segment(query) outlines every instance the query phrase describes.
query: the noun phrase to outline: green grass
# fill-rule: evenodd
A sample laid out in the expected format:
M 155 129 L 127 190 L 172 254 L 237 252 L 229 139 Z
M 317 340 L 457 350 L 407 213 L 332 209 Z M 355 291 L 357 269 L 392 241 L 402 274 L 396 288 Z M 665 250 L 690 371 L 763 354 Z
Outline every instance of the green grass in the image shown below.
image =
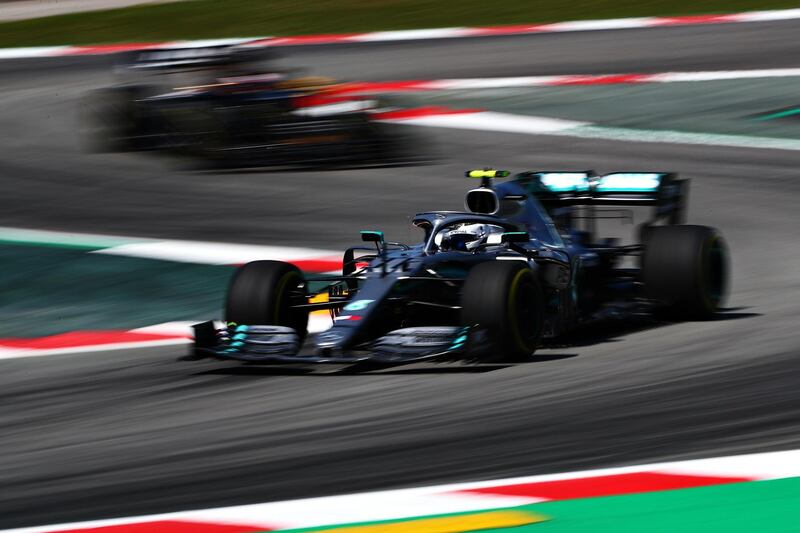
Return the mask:
M 50 17 L 16 22 L 0 23 L 0 47 L 154 41 L 159 40 L 351 32 L 472 25 L 488 25 L 639 16 L 702 14 L 799 7 L 799 0 L 573 0 L 420 0 L 196 0 L 192 1 Z

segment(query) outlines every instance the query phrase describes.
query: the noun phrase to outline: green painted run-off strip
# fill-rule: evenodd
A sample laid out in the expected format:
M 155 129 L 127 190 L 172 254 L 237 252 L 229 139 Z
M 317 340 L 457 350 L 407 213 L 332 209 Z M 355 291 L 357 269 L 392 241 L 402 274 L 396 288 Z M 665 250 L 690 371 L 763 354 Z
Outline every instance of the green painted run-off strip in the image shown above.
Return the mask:
M 491 530 L 512 533 L 709 533 L 717 532 L 732 533 L 797 533 L 800 529 L 800 477 L 777 480 L 748 482 L 689 489 L 663 491 L 620 496 L 590 498 L 539 503 L 515 508 L 549 517 L 548 521 L 519 527 Z M 345 525 L 327 527 L 287 530 L 295 533 L 335 531 Z M 399 523 L 407 520 L 394 520 L 382 523 Z
M 134 243 L 147 242 L 146 240 L 131 238 L 111 236 L 38 230 L 0 227 L 0 243 L 8 244 L 41 246 L 82 250 L 90 251 L 97 250 Z

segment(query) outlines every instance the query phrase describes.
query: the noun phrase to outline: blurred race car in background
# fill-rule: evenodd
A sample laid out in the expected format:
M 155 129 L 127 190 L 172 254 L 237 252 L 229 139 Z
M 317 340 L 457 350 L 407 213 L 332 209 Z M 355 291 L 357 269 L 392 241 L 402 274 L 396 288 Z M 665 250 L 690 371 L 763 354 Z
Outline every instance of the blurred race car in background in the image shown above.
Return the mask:
M 671 173 L 631 172 L 598 175 L 593 172 L 524 172 L 507 182 L 494 185 L 493 178 L 509 176 L 506 171 L 476 170 L 466 173 L 482 180 L 481 186 L 466 193 L 466 212 L 439 211 L 416 214 L 412 224 L 423 231 L 422 242 L 411 245 L 387 242 L 380 231 L 362 231 L 362 238 L 376 247 L 352 247 L 344 252 L 342 276 L 307 277 L 294 265 L 273 261 L 254 261 L 241 267 L 230 282 L 223 323 L 205 322 L 195 326 L 195 356 L 263 363 L 342 363 L 399 364 L 432 359 L 462 359 L 482 361 L 523 361 L 534 353 L 543 337 L 567 336 L 580 324 L 608 317 L 655 313 L 673 319 L 706 319 L 718 311 L 728 286 L 728 254 L 724 240 L 715 228 L 683 224 L 689 182 Z M 629 219 L 634 206 L 652 208 L 628 244 L 598 234 L 598 221 L 610 218 Z M 310 311 L 330 310 L 334 325 L 303 347 Z
M 400 162 L 406 155 L 407 134 L 402 135 L 370 118 L 379 105 L 376 99 L 338 94 L 333 80 L 320 77 L 293 77 L 290 72 L 269 67 L 266 62 L 275 58 L 271 51 L 262 48 L 229 45 L 223 46 L 144 50 L 128 56 L 115 68 L 120 84 L 94 91 L 83 100 L 81 107 L 82 125 L 90 150 L 101 152 L 159 150 L 194 159 L 202 167 L 238 167 L 284 165 L 346 164 Z

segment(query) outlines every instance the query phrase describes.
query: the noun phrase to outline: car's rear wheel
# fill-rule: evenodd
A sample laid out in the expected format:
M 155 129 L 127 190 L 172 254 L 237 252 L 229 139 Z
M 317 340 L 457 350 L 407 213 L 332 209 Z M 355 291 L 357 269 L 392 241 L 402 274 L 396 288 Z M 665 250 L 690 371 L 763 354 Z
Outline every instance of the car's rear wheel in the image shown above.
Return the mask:
M 645 234 L 642 276 L 646 295 L 660 304 L 660 308 L 668 317 L 681 320 L 690 319 L 707 319 L 719 310 L 729 289 L 729 262 L 727 245 L 719 232 L 711 227 L 692 225 L 675 225 L 649 228 Z
M 296 331 L 301 344 L 307 333 L 308 311 L 293 307 L 305 302 L 305 282 L 302 272 L 294 265 L 277 261 L 254 261 L 246 264 L 238 269 L 231 280 L 228 290 L 225 311 L 225 321 L 238 324 L 257 325 L 276 325 L 290 327 Z
M 142 115 L 136 101 L 153 94 L 154 88 L 147 86 L 121 86 L 96 90 L 80 102 L 80 122 L 84 144 L 90 152 L 123 152 L 150 148 L 143 139 L 150 133 L 148 121 Z
M 543 331 L 544 311 L 542 290 L 537 275 L 525 264 L 518 261 L 494 261 L 479 264 L 471 270 L 464 284 L 461 299 L 461 324 L 475 327 L 477 331 L 486 335 L 489 344 L 482 351 L 481 360 L 496 362 L 516 362 L 528 360 L 537 348 Z

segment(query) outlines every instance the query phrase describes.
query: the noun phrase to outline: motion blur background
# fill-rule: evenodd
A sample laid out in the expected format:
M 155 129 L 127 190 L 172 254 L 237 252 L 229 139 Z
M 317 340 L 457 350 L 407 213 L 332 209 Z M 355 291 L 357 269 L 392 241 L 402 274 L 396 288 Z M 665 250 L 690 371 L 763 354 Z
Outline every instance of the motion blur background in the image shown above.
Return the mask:
M 119 2 L 0 2 L 0 46 L 25 50 L 0 50 L 0 227 L 0 480 L 0 528 L 296 498 L 375 489 L 795 448 L 800 440 L 800 402 L 797 395 L 800 268 L 797 166 L 800 161 L 800 16 L 739 22 L 705 15 L 800 7 L 791 0 L 526 1 L 502 0 L 251 1 Z M 217 243 L 288 248 L 236 248 L 240 254 L 305 252 L 305 259 L 329 258 L 357 240 L 359 229 L 382 229 L 390 240 L 412 241 L 418 237 L 408 222 L 416 211 L 462 208 L 465 169 L 487 166 L 512 170 L 649 170 L 677 172 L 692 180 L 688 221 L 721 228 L 731 246 L 733 277 L 727 312 L 714 321 L 655 325 L 644 330 L 616 322 L 584 334 L 574 342 L 542 350 L 537 362 L 503 367 L 420 366 L 356 376 L 181 362 L 183 343 L 109 351 L 73 349 L 90 332 L 122 332 L 169 322 L 217 318 L 233 265 Z M 109 54 L 119 43 L 256 38 L 269 45 L 268 71 L 360 87 L 347 99 L 370 100 L 402 147 L 401 156 L 309 165 L 252 163 L 238 169 L 186 164 L 186 157 L 148 151 L 89 150 L 82 110 L 96 90 L 118 83 L 121 55 Z M 514 24 L 515 31 L 483 31 L 481 36 L 388 33 L 364 40 L 330 35 Z M 601 26 L 576 24 L 535 31 L 520 26 L 628 17 L 696 17 Z M 264 41 L 269 36 L 328 35 L 324 38 Z M 66 348 L 70 352 L 31 358 L 37 349 Z M 66 50 L 61 45 L 110 45 Z

